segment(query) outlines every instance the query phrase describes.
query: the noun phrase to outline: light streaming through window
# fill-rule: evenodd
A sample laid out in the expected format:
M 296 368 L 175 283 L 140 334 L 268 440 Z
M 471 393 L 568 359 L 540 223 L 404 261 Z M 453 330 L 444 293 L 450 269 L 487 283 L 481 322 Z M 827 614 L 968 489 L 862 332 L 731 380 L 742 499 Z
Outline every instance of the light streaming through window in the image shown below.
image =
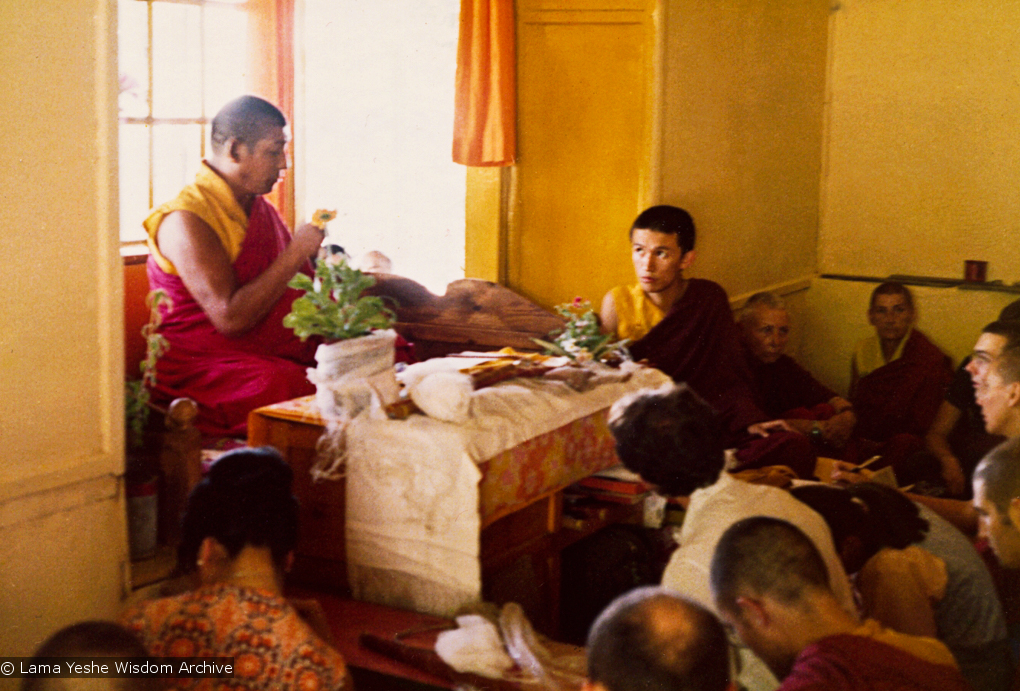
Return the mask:
M 415 279 L 441 295 L 450 281 L 464 277 L 465 169 L 451 161 L 459 0 L 306 0 L 303 36 L 305 87 L 302 206 L 306 214 L 317 208 L 338 208 L 338 218 L 330 224 L 332 239 L 355 258 L 375 249 L 392 259 L 394 272 Z
M 120 0 L 118 4 L 118 27 L 120 83 L 119 116 L 121 241 L 140 241 L 146 237 L 141 224 L 150 209 L 174 197 L 195 176 L 208 142 L 208 122 L 224 103 L 246 92 L 247 16 L 243 3 L 203 2 L 199 0 L 187 3 L 152 0 Z

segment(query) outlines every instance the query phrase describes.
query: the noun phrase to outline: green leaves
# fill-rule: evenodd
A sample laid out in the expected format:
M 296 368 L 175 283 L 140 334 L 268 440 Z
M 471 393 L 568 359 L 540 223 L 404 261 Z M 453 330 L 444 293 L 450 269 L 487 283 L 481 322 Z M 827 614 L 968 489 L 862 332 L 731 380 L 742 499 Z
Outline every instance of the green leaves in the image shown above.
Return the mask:
M 293 301 L 291 312 L 283 319 L 284 326 L 292 329 L 301 340 L 305 340 L 310 336 L 320 336 L 329 341 L 344 340 L 366 335 L 375 329 L 388 329 L 396 318 L 395 313 L 385 305 L 383 298 L 376 296 L 362 296 L 363 292 L 375 284 L 375 278 L 350 267 L 340 255 L 334 255 L 317 263 L 314 279 L 304 274 L 298 274 L 287 284 L 292 288 L 304 290 L 306 294 Z
M 150 412 L 148 405 L 151 396 L 150 389 L 156 385 L 156 363 L 169 347 L 168 340 L 157 331 L 162 322 L 161 306 L 166 306 L 168 312 L 173 309 L 172 301 L 163 289 L 150 291 L 145 300 L 150 312 L 149 321 L 140 329 L 146 343 L 146 354 L 139 366 L 142 375 L 140 379 L 127 381 L 125 385 L 125 414 L 128 433 L 127 438 L 129 447 L 133 449 L 142 447 L 143 436 Z

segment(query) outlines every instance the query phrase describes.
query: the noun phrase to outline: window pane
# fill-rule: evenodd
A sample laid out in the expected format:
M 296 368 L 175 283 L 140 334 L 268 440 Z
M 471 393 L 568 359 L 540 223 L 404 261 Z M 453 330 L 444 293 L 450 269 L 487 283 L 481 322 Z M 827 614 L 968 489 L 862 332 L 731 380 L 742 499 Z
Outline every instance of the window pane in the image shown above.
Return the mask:
M 247 64 L 247 13 L 242 9 L 227 6 L 209 5 L 205 8 L 204 28 L 205 32 L 205 98 L 206 116 L 212 118 L 225 103 L 247 92 L 247 76 L 245 72 Z
M 142 2 L 121 0 L 118 4 L 118 50 L 120 86 L 119 108 L 121 117 L 145 117 L 148 113 L 147 97 L 148 83 L 147 51 L 148 37 L 148 27 L 147 3 Z
M 183 186 L 193 181 L 201 162 L 201 147 L 203 128 L 198 124 L 178 125 L 153 125 L 153 204 L 158 205 L 175 197 Z
M 148 154 L 148 126 L 137 124 L 121 124 L 119 135 L 120 195 L 120 224 L 121 240 L 125 242 L 144 239 L 145 233 L 141 225 L 150 208 Z
M 193 5 L 158 2 L 153 2 L 153 117 L 184 117 L 197 118 L 202 116 L 201 89 L 201 7 Z

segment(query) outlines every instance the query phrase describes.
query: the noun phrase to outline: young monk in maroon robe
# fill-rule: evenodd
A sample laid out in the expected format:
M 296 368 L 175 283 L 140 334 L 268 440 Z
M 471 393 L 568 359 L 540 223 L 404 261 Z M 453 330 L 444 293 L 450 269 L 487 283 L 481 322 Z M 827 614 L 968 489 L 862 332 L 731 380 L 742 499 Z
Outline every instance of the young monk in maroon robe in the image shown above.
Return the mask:
M 165 289 L 173 305 L 164 311 L 160 331 L 170 346 L 157 363 L 157 385 L 153 393 L 153 402 L 166 403 L 179 396 L 191 397 L 199 404 L 198 428 L 207 435 L 244 436 L 250 409 L 315 392 L 306 377 L 305 367 L 314 365 L 315 341 L 301 342 L 281 321 L 300 292 L 286 285 L 298 271 L 312 272 L 311 260 L 325 237 L 323 230 L 311 224 L 302 225 L 292 236 L 277 212 L 264 198 L 287 168 L 285 118 L 275 106 L 254 96 L 245 96 L 228 103 L 213 119 L 211 131 L 212 155 L 202 166 L 194 183 L 185 188 L 176 199 L 154 210 L 145 223 L 150 251 L 147 267 L 151 289 Z
M 896 469 L 908 458 L 925 448 L 923 440 L 937 413 L 953 375 L 950 359 L 914 326 L 916 314 L 912 295 L 906 287 L 896 282 L 887 282 L 878 286 L 872 293 L 868 316 L 877 334 L 858 343 L 853 357 L 850 399 L 858 419 L 854 437 L 848 446 L 846 460 L 859 463 L 878 453 L 884 459 L 874 467 L 893 465 Z M 919 479 L 929 472 L 940 475 L 941 468 L 910 469 L 916 476 L 908 481 Z
M 635 360 L 646 360 L 678 382 L 685 382 L 720 414 L 727 428 L 726 447 L 737 447 L 738 470 L 769 465 L 787 465 L 802 477 L 813 477 L 815 457 L 807 438 L 794 432 L 783 421 L 771 420 L 756 405 L 751 394 L 748 371 L 741 352 L 736 327 L 726 293 L 720 285 L 704 279 L 685 279 L 682 272 L 694 263 L 695 228 L 689 213 L 676 207 L 664 205 L 652 207 L 640 214 L 631 228 L 632 259 L 638 281 L 637 285 L 616 287 L 602 300 L 601 317 L 604 331 L 631 340 L 630 350 Z
M 841 607 L 829 588 L 827 571 L 815 545 L 797 528 L 781 519 L 760 516 L 748 518 L 732 525 L 719 540 L 710 568 L 712 591 L 720 617 L 769 667 L 781 682 L 778 691 L 963 691 L 970 688 L 962 676 L 949 649 L 937 639 L 907 635 L 885 629 L 872 619 L 861 622 Z

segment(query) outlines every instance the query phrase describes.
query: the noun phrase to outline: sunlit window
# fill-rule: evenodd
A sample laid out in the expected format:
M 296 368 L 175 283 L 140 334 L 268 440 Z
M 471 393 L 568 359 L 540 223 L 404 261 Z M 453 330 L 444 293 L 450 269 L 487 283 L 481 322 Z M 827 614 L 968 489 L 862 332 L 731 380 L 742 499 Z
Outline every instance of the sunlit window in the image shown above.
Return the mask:
M 338 219 L 330 224 L 332 239 L 354 257 L 376 249 L 391 258 L 394 272 L 414 279 L 441 294 L 449 281 L 464 277 L 465 169 L 451 162 L 459 0 L 304 0 L 305 23 L 299 31 L 304 60 L 304 142 L 302 147 L 303 209 L 338 208 Z
M 205 151 L 210 120 L 224 103 L 246 92 L 247 16 L 244 2 L 218 2 L 202 0 L 118 0 L 118 16 L 120 95 L 119 104 L 121 241 L 140 241 L 146 236 L 141 225 L 150 208 L 172 198 L 194 178 Z

